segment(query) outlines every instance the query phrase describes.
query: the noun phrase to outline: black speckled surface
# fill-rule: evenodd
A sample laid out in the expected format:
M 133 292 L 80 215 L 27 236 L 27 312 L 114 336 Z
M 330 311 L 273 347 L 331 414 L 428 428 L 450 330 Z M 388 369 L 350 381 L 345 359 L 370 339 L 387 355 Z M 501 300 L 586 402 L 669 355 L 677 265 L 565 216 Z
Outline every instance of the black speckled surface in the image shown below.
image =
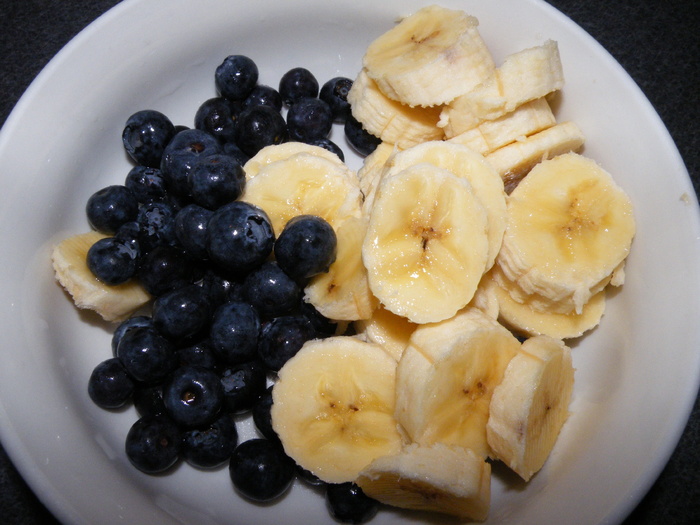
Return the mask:
M 686 164 L 696 190 L 700 192 L 700 145 L 699 141 L 700 101 L 700 2 L 696 0 L 549 0 L 552 4 L 585 29 L 617 59 L 646 94 L 670 132 Z M 5 120 L 24 91 L 49 60 L 74 36 L 96 18 L 118 2 L 110 0 L 7 0 L 2 2 L 0 15 L 0 125 Z M 624 525 L 691 524 L 700 523 L 700 405 L 696 402 L 686 428 L 675 451 L 656 482 L 626 521 Z M 0 446 L 0 522 L 6 525 L 19 524 L 42 525 L 56 522 L 16 471 L 4 450 Z

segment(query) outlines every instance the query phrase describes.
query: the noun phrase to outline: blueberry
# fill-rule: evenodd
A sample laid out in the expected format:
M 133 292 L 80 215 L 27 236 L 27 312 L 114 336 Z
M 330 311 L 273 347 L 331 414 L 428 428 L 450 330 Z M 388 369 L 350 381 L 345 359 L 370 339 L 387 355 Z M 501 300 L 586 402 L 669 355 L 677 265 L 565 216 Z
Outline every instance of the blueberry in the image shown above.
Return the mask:
M 257 83 L 259 73 L 257 66 L 253 60 L 246 56 L 242 55 L 230 55 L 215 69 L 215 84 L 217 89 L 221 96 L 231 100 L 243 100 L 248 96 Z
M 297 476 L 306 483 L 312 486 L 318 487 L 322 487 L 327 484 L 317 476 L 311 472 L 297 465 L 296 470 Z
M 129 221 L 131 222 L 124 223 L 117 231 L 114 235 L 114 238 L 124 243 L 132 249 L 139 252 L 139 257 L 141 253 L 139 237 L 140 239 L 140 226 L 138 221 Z
M 86 206 L 86 215 L 91 226 L 96 230 L 106 234 L 114 234 L 123 224 L 136 219 L 138 211 L 138 202 L 133 192 L 123 185 L 111 185 L 99 190 L 89 197 Z
M 167 202 L 151 202 L 141 206 L 138 212 L 137 219 L 140 228 L 139 239 L 139 244 L 143 253 L 149 252 L 158 246 L 175 244 L 176 240 L 174 228 L 174 220 L 176 212 L 175 208 Z
M 114 357 L 118 357 L 118 352 L 117 352 L 119 343 L 124 335 L 131 329 L 141 327 L 153 327 L 152 320 L 149 316 L 140 315 L 131 317 L 121 322 L 114 331 L 111 340 L 111 346 Z
M 203 207 L 196 204 L 189 204 L 177 212 L 174 219 L 174 232 L 179 244 L 187 253 L 190 258 L 202 260 L 208 258 L 207 245 L 207 226 L 213 212 Z
M 331 264 L 335 261 L 337 252 L 337 237 L 329 223 L 319 216 L 311 215 L 299 215 L 288 221 L 275 243 L 274 250 L 275 257 L 280 267 L 293 278 L 302 282 L 320 273 L 327 272 Z
M 234 274 L 244 274 L 263 263 L 272 252 L 274 241 L 274 234 L 270 220 L 266 213 L 261 209 L 251 204 L 240 201 L 235 201 L 216 210 L 208 223 L 209 234 L 207 247 L 210 258 L 223 269 Z
M 302 301 L 300 308 L 300 314 L 307 318 L 315 330 L 316 338 L 321 338 L 336 335 L 338 327 L 337 323 L 321 314 L 312 304 Z
M 258 361 L 250 361 L 250 362 L 229 366 L 222 372 L 220 381 L 224 391 L 224 402 L 228 411 L 235 414 L 242 413 L 251 410 L 256 401 L 265 390 L 266 386 L 266 371 L 264 365 Z
M 229 142 L 234 140 L 235 136 L 235 120 L 229 103 L 224 97 L 214 97 L 203 102 L 196 111 L 194 119 L 195 128 L 206 131 L 223 142 Z
M 261 105 L 268 106 L 274 109 L 278 112 L 282 110 L 283 104 L 281 96 L 278 91 L 268 85 L 257 84 L 243 102 L 242 106 L 244 110 L 252 107 Z
M 258 398 L 255 402 L 252 409 L 252 415 L 254 423 L 259 432 L 266 438 L 273 441 L 279 439 L 272 426 L 271 412 L 271 408 L 273 401 L 272 394 L 273 386 L 269 386 Z
M 350 145 L 361 155 L 366 156 L 373 152 L 382 140 L 371 134 L 365 130 L 360 122 L 350 115 L 346 119 L 344 126 L 344 133 Z
M 258 352 L 262 361 L 269 370 L 277 372 L 290 359 L 299 351 L 305 342 L 315 337 L 315 331 L 308 319 L 300 315 L 291 315 L 278 317 L 270 321 L 263 327 L 258 348 Z
M 223 404 L 224 394 L 218 375 L 213 371 L 205 368 L 190 366 L 183 366 L 176 369 L 163 387 L 163 400 L 167 414 L 179 425 L 190 428 L 210 424 L 218 415 Z
M 128 118 L 122 134 L 123 144 L 127 152 L 138 164 L 150 167 L 158 167 L 165 148 L 175 134 L 175 129 L 173 124 L 167 116 L 155 110 L 143 110 L 135 113 Z
M 347 482 L 338 484 L 328 484 L 326 488 L 326 502 L 330 513 L 333 518 L 343 523 L 359 524 L 364 523 L 370 520 L 376 515 L 379 505 L 377 501 L 367 496 L 358 485 L 352 482 Z
M 147 292 L 156 297 L 168 292 L 195 282 L 198 276 L 198 268 L 194 261 L 186 256 L 181 249 L 170 246 L 159 246 L 141 258 L 140 264 L 137 275 L 140 282 Z
M 133 401 L 135 408 L 140 416 L 144 416 L 148 415 L 153 416 L 161 414 L 165 414 L 165 407 L 162 396 L 162 388 L 159 386 L 142 386 L 135 388 L 133 395 Z
M 246 154 L 234 143 L 225 143 L 223 146 L 223 153 L 233 158 L 243 167 L 250 158 L 250 156 Z
M 317 97 L 319 93 L 319 84 L 316 78 L 309 70 L 302 67 L 297 67 L 288 71 L 281 77 L 279 85 L 279 92 L 284 103 L 291 106 L 300 99 L 304 97 Z
M 195 203 L 205 208 L 214 210 L 223 205 L 238 199 L 242 193 L 245 186 L 245 174 L 241 165 L 234 157 L 224 154 L 216 154 L 207 157 L 194 164 L 188 176 L 188 183 L 191 195 Z
M 234 420 L 229 414 L 223 413 L 208 426 L 188 430 L 183 433 L 182 457 L 190 464 L 199 468 L 214 468 L 226 462 L 230 458 L 238 443 L 238 435 Z
M 134 381 L 129 375 L 121 362 L 118 358 L 110 358 L 100 363 L 94 368 L 88 381 L 88 393 L 93 402 L 100 407 L 110 409 L 118 408 L 122 406 L 131 399 L 132 394 L 134 390 Z
M 259 105 L 244 110 L 239 116 L 236 127 L 236 144 L 247 156 L 253 156 L 264 147 L 283 143 L 288 140 L 288 131 L 284 117 L 276 110 L 270 106 Z
M 218 365 L 218 360 L 210 342 L 205 340 L 193 344 L 189 346 L 183 347 L 176 350 L 176 356 L 180 366 L 195 366 L 215 370 Z
M 309 141 L 309 144 L 321 147 L 333 153 L 338 156 L 342 163 L 346 160 L 342 150 L 336 143 L 332 141 L 328 138 L 325 137 Z
M 298 306 L 302 291 L 298 284 L 280 268 L 276 261 L 266 261 L 257 269 L 248 274 L 242 285 L 242 295 L 244 299 L 254 306 L 263 318 L 270 318 L 289 313 Z
M 260 321 L 256 310 L 250 305 L 244 302 L 232 301 L 222 305 L 214 312 L 210 329 L 210 341 L 213 349 L 221 361 L 230 365 L 243 363 L 257 358 L 257 348 L 260 331 Z
M 87 253 L 87 264 L 89 269 L 99 280 L 108 285 L 117 285 L 126 282 L 136 274 L 140 254 L 138 248 L 133 246 L 114 237 L 106 237 L 95 242 L 89 249 Z
M 185 340 L 194 336 L 206 329 L 210 320 L 211 308 L 208 295 L 200 286 L 193 284 L 188 286 L 176 289 L 160 296 L 153 302 L 153 324 L 158 331 L 173 341 Z
M 203 157 L 222 152 L 222 147 L 218 139 L 206 131 L 198 129 L 188 129 L 180 132 L 175 135 L 164 151 L 160 167 L 168 189 L 172 193 L 183 196 L 188 195 L 189 191 L 188 182 L 188 174 L 194 164 Z
M 202 279 L 199 284 L 208 294 L 213 307 L 217 307 L 226 302 L 233 301 L 238 301 L 242 300 L 242 294 L 241 290 L 242 286 L 241 282 L 231 277 L 224 275 L 215 268 L 208 267 Z
M 148 415 L 140 418 L 132 425 L 126 437 L 125 448 L 126 454 L 131 463 L 138 469 L 148 474 L 155 474 L 163 472 L 173 467 L 179 458 L 180 454 L 182 439 L 181 433 L 177 425 L 165 415 Z
M 333 115 L 334 121 L 344 123 L 347 117 L 350 113 L 350 105 L 347 99 L 348 94 L 353 84 L 351 79 L 344 77 L 334 77 L 322 85 L 319 95 L 319 98 L 327 103 L 330 107 Z
M 333 123 L 333 116 L 330 106 L 325 102 L 317 98 L 304 97 L 298 100 L 291 105 L 287 114 L 287 126 L 290 140 L 298 141 L 308 143 L 314 140 L 327 137 L 331 130 Z
M 164 380 L 177 366 L 173 345 L 153 328 L 139 327 L 130 330 L 122 337 L 117 350 L 119 358 L 127 371 L 134 379 L 142 383 L 155 384 Z
M 231 458 L 229 466 L 230 474 L 233 484 L 237 491 L 245 497 L 256 502 L 268 502 L 279 497 L 288 490 L 292 483 L 295 475 L 295 462 L 286 455 L 279 444 L 265 439 L 251 439 L 240 444 L 235 450 Z
M 127 175 L 125 181 L 125 185 L 133 194 L 139 203 L 145 203 L 164 200 L 166 195 L 166 187 L 165 180 L 160 169 L 155 167 L 148 167 L 139 165 L 132 168 Z

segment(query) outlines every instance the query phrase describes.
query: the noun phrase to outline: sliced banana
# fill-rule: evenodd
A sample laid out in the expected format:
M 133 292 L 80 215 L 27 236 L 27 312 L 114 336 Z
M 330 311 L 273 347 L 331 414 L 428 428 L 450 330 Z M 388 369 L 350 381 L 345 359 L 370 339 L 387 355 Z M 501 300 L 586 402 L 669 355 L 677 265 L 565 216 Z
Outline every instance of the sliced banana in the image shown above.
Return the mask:
M 281 368 L 278 380 L 273 388 L 272 424 L 282 443 L 286 453 L 302 467 L 328 483 L 338 483 L 355 480 L 362 469 L 378 457 L 398 453 L 403 445 L 394 416 L 396 362 L 378 345 L 364 342 L 355 337 L 337 336 L 307 342 L 298 353 Z
M 369 75 L 377 84 L 380 90 L 388 97 L 410 106 L 434 106 L 446 103 L 467 92 L 487 78 L 495 68 L 495 64 L 478 30 L 478 20 L 462 11 L 432 5 L 421 9 L 404 19 L 369 45 L 364 56 L 363 65 Z
M 367 228 L 367 219 L 363 217 L 349 217 L 336 229 L 337 245 L 337 252 L 336 259 L 327 272 L 315 276 L 304 289 L 304 300 L 311 304 L 323 315 L 334 320 L 351 321 L 370 318 L 378 305 L 378 301 L 373 295 L 369 287 L 366 269 L 362 263 L 361 250 Z
M 342 161 L 337 155 L 322 147 L 295 141 L 292 141 L 279 144 L 265 146 L 249 159 L 243 167 L 247 180 L 252 178 L 265 166 L 273 162 L 286 159 L 299 153 L 307 153 L 319 157 L 324 158 L 342 165 Z
M 398 362 L 404 350 L 408 344 L 410 337 L 418 326 L 407 319 L 393 313 L 380 305 L 372 314 L 370 318 L 356 322 L 355 326 L 358 333 L 363 335 L 367 340 L 380 345 Z
M 520 348 L 520 343 L 511 333 L 492 318 L 475 308 L 468 308 L 446 321 L 419 326 L 412 335 L 397 367 L 396 380 L 396 418 L 412 441 L 425 445 L 441 443 L 469 448 L 483 458 L 492 454 L 486 439 L 486 424 L 489 414 L 489 405 L 494 388 L 500 383 L 507 365 Z
M 358 169 L 357 173 L 360 188 L 366 199 L 368 194 L 375 188 L 387 161 L 394 153 L 400 150 L 396 145 L 390 143 L 382 142 L 377 146 L 373 152 L 366 156 L 361 167 Z
M 52 253 L 52 261 L 56 279 L 71 296 L 77 308 L 93 310 L 105 320 L 111 322 L 120 322 L 151 301 L 151 297 L 137 281 L 133 280 L 114 286 L 107 285 L 98 280 L 87 266 L 87 253 L 90 247 L 98 240 L 107 236 L 96 231 L 92 231 L 68 237 L 56 245 Z
M 385 504 L 401 508 L 436 512 L 454 516 L 468 520 L 485 520 L 488 514 L 490 503 L 490 494 L 491 466 L 484 459 L 468 449 L 440 444 L 425 446 L 410 444 L 395 455 L 379 457 L 362 470 L 356 482 L 367 495 Z
M 367 270 L 370 288 L 374 294 L 387 309 L 416 323 L 436 322 L 451 317 L 471 300 L 485 270 L 489 247 L 487 232 L 487 215 L 467 180 L 431 164 L 424 163 L 414 165 L 389 177 L 383 177 L 372 208 L 367 234 L 362 247 L 362 259 Z
M 488 442 L 495 455 L 526 481 L 539 471 L 550 454 L 562 427 L 568 417 L 574 382 L 574 372 L 570 349 L 560 340 L 546 336 L 537 336 L 526 340 L 518 353 L 509 363 L 502 381 L 495 389 L 491 401 L 487 432 Z

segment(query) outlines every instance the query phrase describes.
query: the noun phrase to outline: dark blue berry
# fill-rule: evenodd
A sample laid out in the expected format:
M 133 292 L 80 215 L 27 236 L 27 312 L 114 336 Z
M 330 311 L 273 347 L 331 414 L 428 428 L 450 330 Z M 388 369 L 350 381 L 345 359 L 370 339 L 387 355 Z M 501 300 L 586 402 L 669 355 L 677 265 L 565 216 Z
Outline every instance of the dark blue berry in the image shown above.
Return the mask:
M 101 281 L 108 285 L 117 285 L 126 282 L 136 274 L 140 254 L 137 246 L 135 247 L 114 237 L 106 237 L 95 242 L 89 249 L 87 255 L 87 264 L 92 273 Z
M 254 423 L 259 432 L 266 438 L 270 440 L 277 440 L 279 439 L 272 426 L 271 411 L 271 407 L 273 402 L 272 393 L 273 386 L 269 386 L 258 398 L 255 402 L 252 409 L 252 414 Z
M 344 154 L 341 148 L 334 142 L 329 139 L 324 137 L 325 138 L 316 139 L 309 142 L 309 144 L 321 147 L 333 153 L 338 156 L 341 161 L 344 162 L 345 158 Z
M 224 270 L 234 274 L 244 274 L 263 263 L 272 252 L 274 241 L 274 234 L 270 220 L 266 213 L 256 206 L 242 201 L 236 201 L 221 207 L 214 212 L 208 224 L 208 252 L 211 259 Z
M 192 344 L 192 345 L 180 348 L 176 352 L 176 356 L 180 366 L 195 366 L 215 370 L 219 363 L 215 353 L 209 341 L 205 340 Z
M 138 469 L 148 474 L 154 474 L 161 473 L 173 467 L 179 458 L 182 442 L 182 435 L 177 425 L 165 415 L 148 415 L 142 417 L 133 424 L 126 437 L 125 448 L 126 454 L 131 463 Z
M 285 454 L 282 448 L 278 443 L 264 439 L 251 439 L 240 444 L 235 450 L 231 458 L 229 466 L 231 479 L 236 490 L 245 497 L 256 502 L 269 502 L 279 497 L 288 490 L 292 483 L 295 475 L 295 462 Z
M 222 362 L 232 365 L 247 362 L 257 358 L 257 348 L 260 331 L 260 320 L 257 312 L 251 305 L 243 302 L 233 301 L 222 305 L 214 312 L 210 329 L 210 342 L 216 354 Z
M 174 226 L 174 221 L 176 210 L 169 202 L 151 202 L 141 206 L 138 212 L 137 219 L 140 228 L 139 239 L 139 244 L 143 253 L 149 252 L 158 246 L 167 245 L 174 245 L 176 241 Z
M 140 386 L 135 389 L 133 395 L 133 400 L 134 406 L 139 415 L 143 417 L 148 415 L 153 416 L 163 414 L 165 414 L 165 407 L 162 396 L 162 390 L 161 386 Z
M 333 518 L 343 523 L 359 524 L 364 523 L 370 520 L 376 515 L 379 505 L 377 501 L 367 496 L 357 484 L 351 482 L 336 484 L 328 484 L 326 488 L 326 502 L 330 513 Z
M 302 301 L 300 308 L 300 314 L 307 318 L 312 325 L 315 331 L 317 339 L 336 335 L 338 328 L 338 323 L 326 317 L 317 310 L 312 304 Z
M 316 78 L 309 70 L 302 67 L 297 67 L 288 71 L 281 77 L 279 85 L 279 92 L 284 103 L 291 106 L 303 97 L 317 97 L 319 93 L 319 84 Z
M 125 182 L 125 186 L 132 192 L 139 203 L 147 203 L 147 202 L 164 200 L 166 195 L 166 187 L 165 180 L 160 169 L 155 167 L 148 167 L 139 165 L 132 168 L 127 175 Z
M 121 362 L 118 358 L 110 358 L 100 363 L 94 368 L 88 381 L 88 393 L 93 402 L 102 408 L 113 409 L 123 406 L 126 402 L 130 400 L 134 389 L 134 381 L 129 375 Z
M 284 118 L 277 110 L 268 106 L 260 105 L 246 109 L 239 115 L 236 126 L 236 144 L 247 156 L 253 156 L 264 147 L 283 143 L 288 140 L 288 129 Z
M 350 112 L 350 105 L 347 99 L 348 94 L 353 84 L 351 79 L 344 77 L 334 77 L 322 85 L 319 95 L 319 98 L 328 104 L 333 114 L 334 121 L 344 123 Z
M 253 306 L 263 318 L 270 318 L 289 313 L 298 306 L 302 291 L 298 284 L 280 268 L 276 261 L 267 261 L 247 275 L 242 285 L 242 297 Z
M 371 134 L 365 130 L 360 122 L 355 119 L 351 114 L 347 116 L 344 126 L 344 133 L 349 144 L 362 156 L 366 156 L 373 152 L 381 142 L 381 139 Z
M 243 102 L 242 106 L 244 110 L 252 107 L 261 105 L 268 106 L 274 109 L 278 112 L 282 110 L 283 104 L 281 96 L 278 91 L 268 85 L 257 84 Z
M 291 105 L 287 114 L 287 126 L 290 140 L 309 143 L 315 140 L 328 137 L 333 124 L 333 116 L 330 106 L 325 102 L 317 98 L 304 97 L 298 100 Z
M 174 219 L 174 232 L 179 244 L 187 253 L 190 258 L 202 260 L 208 258 L 207 245 L 207 226 L 213 212 L 210 210 L 196 204 L 189 204 L 177 212 Z
M 224 275 L 215 268 L 210 267 L 206 271 L 200 283 L 203 289 L 206 290 L 210 298 L 211 303 L 213 307 L 217 307 L 226 302 L 233 301 L 238 301 L 242 300 L 242 294 L 241 290 L 242 286 L 241 282 L 231 277 Z
M 111 185 L 97 191 L 88 199 L 86 207 L 86 213 L 89 223 L 96 230 L 108 234 L 113 234 L 125 223 L 135 220 L 138 212 L 138 202 L 133 192 L 123 185 Z
M 262 330 L 258 350 L 261 360 L 269 370 L 277 372 L 290 359 L 300 350 L 304 343 L 315 337 L 315 331 L 308 319 L 301 315 L 280 316 L 267 323 Z
M 317 487 L 322 487 L 327 484 L 317 476 L 311 472 L 297 465 L 296 468 L 297 477 L 302 480 L 306 483 L 312 486 Z
M 160 166 L 168 191 L 181 196 L 189 195 L 188 175 L 193 166 L 203 157 L 222 152 L 222 147 L 218 139 L 206 131 L 198 129 L 187 129 L 176 134 L 165 149 Z
M 179 288 L 162 295 L 153 302 L 153 324 L 158 331 L 173 341 L 185 340 L 198 334 L 207 328 L 211 315 L 211 307 L 208 294 L 198 285 L 192 284 L 185 287 Z
M 177 364 L 173 345 L 153 328 L 139 327 L 127 331 L 121 339 L 117 351 L 119 358 L 129 374 L 138 381 L 143 383 L 154 384 L 161 382 L 174 370 Z
M 143 110 L 135 113 L 129 117 L 125 125 L 122 135 L 123 144 L 127 152 L 138 164 L 150 167 L 158 167 L 165 148 L 175 134 L 175 129 L 173 124 L 167 116 L 155 110 Z
M 253 60 L 246 56 L 242 55 L 230 55 L 216 68 L 215 75 L 215 85 L 220 95 L 231 100 L 243 100 L 248 96 L 257 83 L 259 73 L 257 66 Z
M 234 420 L 228 413 L 223 413 L 208 426 L 188 430 L 183 433 L 182 457 L 190 464 L 196 467 L 206 469 L 216 467 L 226 462 L 232 455 L 238 443 L 238 435 Z
M 118 357 L 118 345 L 124 335 L 130 330 L 134 328 L 144 327 L 151 328 L 153 327 L 152 320 L 149 316 L 140 315 L 131 317 L 121 322 L 114 331 L 111 340 L 111 346 L 114 357 Z
M 137 251 L 141 256 L 140 241 L 139 243 L 140 233 L 140 226 L 138 221 L 129 221 L 131 222 L 124 223 L 117 231 L 114 235 L 115 238 L 129 246 L 133 250 Z
M 163 387 L 163 400 L 167 414 L 178 424 L 184 427 L 191 428 L 210 424 L 218 415 L 223 404 L 224 394 L 218 375 L 213 371 L 209 369 L 191 366 L 184 366 L 176 369 Z
M 199 275 L 199 269 L 193 260 L 187 256 L 181 249 L 170 246 L 159 246 L 141 258 L 137 276 L 141 284 L 147 292 L 156 297 L 168 292 L 195 282 Z
M 223 142 L 229 142 L 235 140 L 235 121 L 231 109 L 230 103 L 224 97 L 216 97 L 207 100 L 199 106 L 194 118 L 195 128 L 206 131 Z
M 288 275 L 297 280 L 303 282 L 313 276 L 327 271 L 336 258 L 337 250 L 337 238 L 335 232 L 328 222 L 319 216 L 311 215 L 299 215 L 289 220 L 275 242 L 274 251 L 275 257 L 279 265 Z
M 224 392 L 224 402 L 226 407 L 229 412 L 236 414 L 251 410 L 256 401 L 264 392 L 266 388 L 266 371 L 264 365 L 258 361 L 250 361 L 252 362 L 243 363 L 225 368 L 221 375 L 221 382 Z
M 188 182 L 192 199 L 197 204 L 213 211 L 223 205 L 238 199 L 242 193 L 245 186 L 245 174 L 241 165 L 234 157 L 224 154 L 215 154 L 201 160 L 193 166 L 188 176 Z
M 243 167 L 250 158 L 250 156 L 246 154 L 234 143 L 225 143 L 223 146 L 223 153 L 232 157 Z

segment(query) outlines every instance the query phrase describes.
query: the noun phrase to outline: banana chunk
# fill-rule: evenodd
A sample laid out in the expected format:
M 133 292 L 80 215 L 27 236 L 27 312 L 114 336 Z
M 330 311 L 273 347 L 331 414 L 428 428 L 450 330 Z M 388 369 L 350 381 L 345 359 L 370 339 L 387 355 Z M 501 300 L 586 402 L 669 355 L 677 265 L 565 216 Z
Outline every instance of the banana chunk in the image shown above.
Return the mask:
M 367 340 L 380 345 L 398 362 L 406 347 L 412 334 L 418 326 L 407 319 L 397 315 L 384 308 L 379 306 L 373 313 L 369 319 L 361 320 L 355 322 L 355 327 L 358 333 L 365 337 Z
M 279 144 L 265 146 L 246 162 L 243 167 L 247 180 L 251 179 L 258 174 L 263 167 L 275 161 L 287 159 L 299 153 L 307 153 L 317 157 L 325 158 L 342 166 L 343 164 L 337 155 L 322 147 L 295 141 L 290 141 Z
M 525 341 L 517 355 L 509 363 L 502 381 L 495 389 L 491 401 L 487 432 L 488 442 L 495 455 L 526 481 L 544 465 L 569 414 L 568 407 L 572 396 L 574 375 L 570 349 L 560 340 L 546 336 L 536 336 Z

